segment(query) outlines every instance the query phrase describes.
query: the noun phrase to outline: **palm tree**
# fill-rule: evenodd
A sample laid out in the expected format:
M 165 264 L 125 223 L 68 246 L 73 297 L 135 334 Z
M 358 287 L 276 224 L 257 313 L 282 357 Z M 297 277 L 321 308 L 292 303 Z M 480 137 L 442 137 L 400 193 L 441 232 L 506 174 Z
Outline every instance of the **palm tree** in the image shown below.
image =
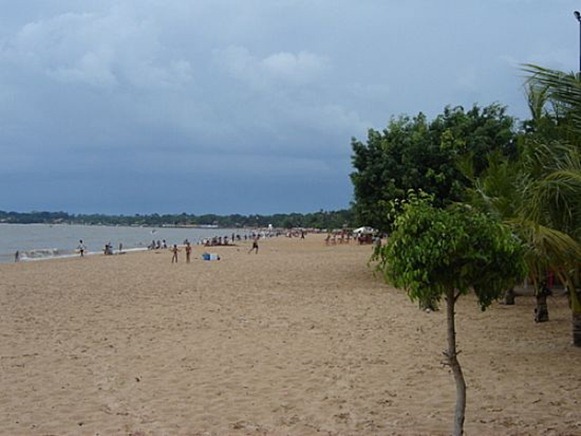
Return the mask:
M 533 141 L 523 156 L 526 182 L 522 186 L 523 199 L 519 213 L 519 232 L 530 243 L 529 262 L 531 277 L 535 286 L 537 301 L 536 320 L 541 322 L 549 319 L 546 309 L 546 284 L 542 281 L 547 271 L 554 271 L 564 283 L 572 284 L 570 273 L 578 268 L 581 257 L 581 246 L 578 231 L 580 223 L 581 197 L 581 168 L 577 147 L 561 143 L 545 143 Z M 568 289 L 572 297 L 576 298 L 575 287 Z
M 571 145 L 565 153 L 561 153 L 554 172 L 545 179 L 544 183 L 539 185 L 537 201 L 546 203 L 552 201 L 553 207 L 550 211 L 550 218 L 554 227 L 563 231 L 579 245 L 581 238 L 581 204 L 581 169 L 579 164 L 581 149 L 581 74 L 566 73 L 529 64 L 523 68 L 530 74 L 528 82 L 531 86 L 544 90 L 547 99 L 553 106 L 551 113 L 560 128 L 557 132 L 559 142 Z M 574 250 L 563 253 L 566 257 L 556 273 L 568 289 L 572 312 L 573 330 L 573 343 L 577 346 L 581 346 L 581 296 L 576 289 L 581 286 L 580 274 L 581 264 L 581 256 Z
M 474 180 L 474 188 L 469 191 L 471 203 L 497 217 L 512 228 L 514 233 L 524 242 L 527 248 L 525 257 L 537 301 L 535 316 L 537 322 L 548 321 L 546 276 L 548 271 L 555 271 L 563 283 L 574 284 L 571 274 L 575 271 L 581 257 L 581 245 L 579 240 L 581 176 L 579 154 L 574 147 L 560 144 L 545 144 L 529 140 L 525 140 L 518 161 L 513 162 L 491 155 L 488 170 L 481 178 Z M 571 301 L 579 301 L 575 293 Z
M 567 73 L 530 64 L 525 64 L 523 68 L 525 72 L 529 74 L 527 81 L 528 89 L 535 89 L 536 93 L 542 92 L 544 103 L 549 103 L 553 108 L 545 114 L 551 113 L 556 120 L 565 125 L 572 133 L 578 135 L 581 133 L 581 76 L 573 72 Z M 577 137 L 575 143 L 579 146 L 579 138 Z
M 486 174 L 474 181 L 474 188 L 471 192 L 471 201 L 476 205 L 496 215 L 512 227 L 514 233 L 524 241 L 527 247 L 526 260 L 537 300 L 534 319 L 540 323 L 548 320 L 546 277 L 549 270 L 555 272 L 563 284 L 567 287 L 571 303 L 573 326 L 573 343 L 581 347 L 581 296 L 578 292 L 581 261 L 581 80 L 574 74 L 568 74 L 527 64 L 524 70 L 531 74 L 527 82 L 529 103 L 532 119 L 525 124 L 525 131 L 520 138 L 520 152 L 517 161 L 509 161 L 498 156 L 491 156 Z

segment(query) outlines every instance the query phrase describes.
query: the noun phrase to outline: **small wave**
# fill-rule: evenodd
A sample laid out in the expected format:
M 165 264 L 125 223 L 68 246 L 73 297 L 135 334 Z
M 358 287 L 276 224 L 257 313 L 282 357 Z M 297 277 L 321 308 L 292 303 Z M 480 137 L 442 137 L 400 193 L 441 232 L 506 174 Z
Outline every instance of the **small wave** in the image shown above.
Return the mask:
M 133 248 L 124 249 L 126 248 L 124 248 L 121 252 L 117 250 L 116 249 L 115 254 L 120 254 L 134 252 L 140 252 L 147 251 L 149 250 L 145 247 L 137 247 Z
M 19 260 L 35 260 L 49 258 L 60 257 L 66 254 L 61 252 L 57 249 L 53 248 L 51 249 L 36 249 L 25 251 L 19 252 Z
M 18 252 L 18 261 L 27 262 L 54 259 L 59 259 L 77 257 L 80 255 L 78 251 L 68 251 L 53 248 L 49 249 L 43 249 L 23 250 Z M 115 249 L 113 253 L 115 255 L 137 252 L 147 251 L 147 248 L 143 247 L 135 247 L 133 248 L 127 248 L 120 251 Z M 4 254 L 0 256 L 0 263 L 5 263 L 12 262 L 16 259 L 14 254 L 10 255 Z M 85 256 L 90 256 L 103 254 L 102 250 L 97 252 L 85 252 Z

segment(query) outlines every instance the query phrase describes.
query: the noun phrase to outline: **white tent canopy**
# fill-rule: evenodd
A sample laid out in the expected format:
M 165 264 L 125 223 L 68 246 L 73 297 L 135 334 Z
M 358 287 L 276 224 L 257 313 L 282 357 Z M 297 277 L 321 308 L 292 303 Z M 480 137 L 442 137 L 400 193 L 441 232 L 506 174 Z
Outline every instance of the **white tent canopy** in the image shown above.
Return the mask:
M 375 229 L 372 228 L 367 226 L 363 226 L 353 230 L 353 233 L 358 234 L 371 234 L 375 233 Z

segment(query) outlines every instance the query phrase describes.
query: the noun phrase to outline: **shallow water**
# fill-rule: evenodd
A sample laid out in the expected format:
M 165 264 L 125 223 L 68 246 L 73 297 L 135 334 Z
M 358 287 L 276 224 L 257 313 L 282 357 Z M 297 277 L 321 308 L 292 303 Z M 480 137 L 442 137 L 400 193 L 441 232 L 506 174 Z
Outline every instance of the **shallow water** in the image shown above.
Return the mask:
M 93 226 L 58 224 L 54 225 L 42 224 L 0 224 L 0 263 L 14 262 L 17 250 L 21 261 L 35 260 L 59 257 L 78 256 L 78 248 L 82 239 L 87 254 L 102 253 L 106 244 L 111 244 L 114 250 L 145 250 L 154 241 L 161 241 L 165 240 L 168 246 L 172 244 L 181 244 L 187 239 L 193 244 L 199 243 L 204 239 L 216 236 L 226 236 L 231 237 L 233 233 L 243 235 L 247 232 L 239 229 L 143 227 L 107 226 Z

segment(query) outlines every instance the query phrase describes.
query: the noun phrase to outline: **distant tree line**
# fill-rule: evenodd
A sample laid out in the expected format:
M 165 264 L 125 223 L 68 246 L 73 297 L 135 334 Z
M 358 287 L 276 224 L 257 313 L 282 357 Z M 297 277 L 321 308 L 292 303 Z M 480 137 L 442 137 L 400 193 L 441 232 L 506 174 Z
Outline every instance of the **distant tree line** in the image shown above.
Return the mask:
M 10 212 L 0 211 L 0 223 L 30 224 L 34 223 L 51 224 L 70 224 L 128 226 L 204 226 L 210 225 L 224 228 L 261 227 L 270 226 L 287 229 L 300 227 L 304 228 L 327 229 L 336 229 L 355 226 L 354 215 L 350 209 L 336 211 L 327 211 L 321 210 L 317 212 L 304 214 L 298 213 L 266 215 L 255 214 L 251 215 L 245 215 L 235 214 L 224 216 L 214 214 L 196 215 L 184 213 L 178 214 L 137 214 L 132 216 L 120 215 L 90 214 L 71 214 L 64 212 L 49 212 L 43 211 L 23 212 Z

